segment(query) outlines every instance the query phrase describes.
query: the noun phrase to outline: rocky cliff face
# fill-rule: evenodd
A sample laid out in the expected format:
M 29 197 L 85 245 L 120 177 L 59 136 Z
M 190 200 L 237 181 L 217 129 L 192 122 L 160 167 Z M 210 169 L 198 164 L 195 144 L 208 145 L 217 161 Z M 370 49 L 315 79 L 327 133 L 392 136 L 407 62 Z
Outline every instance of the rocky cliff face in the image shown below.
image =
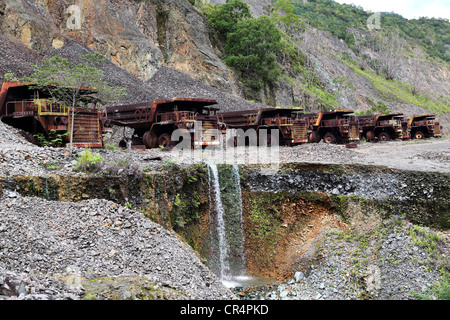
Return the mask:
M 127 88 L 128 94 L 123 102 L 131 102 L 155 99 L 168 99 L 178 96 L 217 98 L 220 108 L 227 110 L 254 108 L 258 105 L 241 98 L 244 92 L 232 72 L 220 59 L 220 53 L 210 42 L 208 22 L 187 0 L 158 0 L 147 1 L 125 0 L 75 0 L 70 2 L 51 0 L 1 0 L 0 5 L 0 81 L 8 71 L 20 77 L 30 72 L 29 62 L 36 63 L 45 57 L 59 54 L 71 59 L 90 50 L 103 54 L 109 62 L 105 72 L 108 81 Z M 348 63 L 349 59 L 360 65 L 364 64 L 349 47 L 328 33 L 312 29 L 299 35 L 302 40 L 300 49 L 309 59 L 313 72 L 322 84 L 323 90 L 333 96 L 335 107 L 357 110 L 368 110 L 373 102 L 382 101 L 393 110 L 407 114 L 433 112 L 433 108 L 427 108 L 427 101 L 414 102 L 414 97 L 403 98 L 404 89 L 394 93 L 395 88 L 384 88 L 382 83 L 376 83 L 368 74 L 352 68 Z M 449 97 L 449 67 L 434 61 L 426 61 L 424 54 L 417 47 L 408 53 L 410 57 L 403 57 L 397 77 L 401 80 L 406 81 L 419 74 L 421 90 L 436 97 Z M 285 75 L 272 87 L 267 87 L 255 95 L 257 100 L 266 105 L 281 106 L 301 105 L 315 111 L 320 106 L 316 98 L 306 89 L 304 77 L 290 73 L 289 61 L 283 68 Z M 247 0 L 254 16 L 262 15 L 270 0 L 258 1 Z M 444 114 L 440 116 L 445 128 L 450 120 L 450 116 Z M 211 0 L 212 4 L 223 3 L 225 0 Z
M 68 3 L 62 1 L 42 0 L 8 0 L 0 2 L 0 37 L 2 44 L 0 48 L 0 81 L 8 71 L 20 77 L 32 72 L 29 63 L 37 63 L 43 59 L 58 54 L 70 60 L 91 50 L 105 56 L 108 62 L 103 71 L 107 80 L 112 84 L 125 87 L 128 93 L 121 103 L 127 103 L 157 99 L 170 99 L 176 96 L 184 96 L 216 98 L 223 109 L 254 108 L 254 104 L 239 97 L 239 90 L 231 72 L 218 57 L 210 42 L 208 28 L 202 16 L 186 1 L 137 1 L 127 0 L 123 1 L 105 0 L 98 1 L 78 0 Z M 153 81 L 152 78 L 159 70 L 162 75 Z M 174 83 L 177 89 L 167 87 L 166 83 Z
M 110 61 L 143 81 L 149 80 L 162 65 L 184 72 L 196 79 L 203 81 L 215 87 L 232 92 L 236 90 L 233 84 L 231 72 L 216 55 L 209 40 L 208 29 L 201 15 L 186 1 L 165 1 L 163 5 L 153 1 L 121 1 L 103 0 L 99 1 L 81 0 L 74 1 L 71 6 L 62 1 L 40 0 L 6 0 L 0 8 L 1 16 L 1 33 L 19 40 L 30 49 L 42 56 L 49 54 L 54 49 L 60 49 L 72 39 L 93 51 L 101 53 Z

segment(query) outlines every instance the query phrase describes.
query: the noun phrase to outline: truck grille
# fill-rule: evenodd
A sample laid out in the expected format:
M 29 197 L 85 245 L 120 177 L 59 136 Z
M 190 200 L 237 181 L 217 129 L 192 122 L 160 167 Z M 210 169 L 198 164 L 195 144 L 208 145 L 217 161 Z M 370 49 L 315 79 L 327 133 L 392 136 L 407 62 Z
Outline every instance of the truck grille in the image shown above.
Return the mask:
M 73 145 L 79 147 L 102 147 L 102 140 L 100 124 L 99 117 L 99 113 L 80 112 L 76 112 L 74 117 L 73 130 Z M 69 124 L 68 128 L 70 132 L 71 124 L 71 113 L 69 113 Z
M 441 128 L 439 123 L 436 123 L 434 126 L 434 134 L 435 138 L 437 136 L 441 136 Z
M 294 142 L 300 143 L 301 142 L 308 142 L 307 128 L 306 123 L 305 121 L 298 121 L 293 124 L 293 138 Z
M 201 125 L 202 123 L 201 137 L 196 129 L 195 140 L 195 144 L 209 145 L 212 144 L 219 143 L 219 138 L 217 134 L 217 122 L 214 120 L 205 120 L 201 121 Z
M 349 136 L 349 140 L 352 141 L 358 141 L 359 139 L 359 126 L 356 124 L 350 124 Z

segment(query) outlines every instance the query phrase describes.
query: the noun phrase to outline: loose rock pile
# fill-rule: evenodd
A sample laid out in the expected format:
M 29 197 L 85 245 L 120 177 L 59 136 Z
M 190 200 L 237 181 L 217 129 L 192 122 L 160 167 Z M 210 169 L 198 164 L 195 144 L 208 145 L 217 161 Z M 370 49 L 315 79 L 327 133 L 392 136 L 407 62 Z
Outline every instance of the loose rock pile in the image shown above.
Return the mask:
M 140 213 L 104 200 L 90 200 L 77 203 L 70 203 L 46 201 L 38 198 L 23 198 L 18 196 L 0 200 L 0 266 L 4 280 L 1 285 L 2 294 L 19 298 L 37 298 L 74 299 L 79 298 L 83 291 L 80 287 L 70 288 L 53 278 L 73 276 L 90 279 L 96 279 L 104 277 L 147 277 L 149 283 L 161 283 L 179 293 L 177 298 L 204 299 L 231 299 L 235 296 L 203 265 L 192 249 L 177 238 L 173 231 L 169 231 L 152 222 Z M 32 274 L 46 274 L 43 278 L 35 278 Z M 17 285 L 10 286 L 11 279 Z
M 442 276 L 440 269 L 442 265 L 448 264 L 448 255 L 449 245 L 448 236 L 441 234 L 437 244 L 439 248 L 435 254 L 431 254 L 422 246 L 414 242 L 415 236 L 411 236 L 410 229 L 415 227 L 396 215 L 385 222 L 377 232 L 372 232 L 370 236 L 363 234 L 353 234 L 330 230 L 323 237 L 314 255 L 315 259 L 298 269 L 289 280 L 279 284 L 245 288 L 237 288 L 232 289 L 243 299 L 297 300 L 341 300 L 366 299 L 399 300 L 415 299 L 414 293 L 421 293 L 433 284 L 438 283 Z M 418 227 L 425 234 L 435 234 L 430 229 Z

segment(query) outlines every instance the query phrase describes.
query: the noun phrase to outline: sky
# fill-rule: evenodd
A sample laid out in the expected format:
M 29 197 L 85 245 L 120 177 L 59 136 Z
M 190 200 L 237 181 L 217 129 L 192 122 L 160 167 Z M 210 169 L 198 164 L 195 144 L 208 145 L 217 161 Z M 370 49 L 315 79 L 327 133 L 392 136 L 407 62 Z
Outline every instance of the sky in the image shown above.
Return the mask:
M 337 3 L 354 4 L 357 6 L 361 6 L 365 11 L 380 12 L 394 12 L 408 19 L 413 19 L 422 17 L 450 19 L 450 0 L 335 0 Z

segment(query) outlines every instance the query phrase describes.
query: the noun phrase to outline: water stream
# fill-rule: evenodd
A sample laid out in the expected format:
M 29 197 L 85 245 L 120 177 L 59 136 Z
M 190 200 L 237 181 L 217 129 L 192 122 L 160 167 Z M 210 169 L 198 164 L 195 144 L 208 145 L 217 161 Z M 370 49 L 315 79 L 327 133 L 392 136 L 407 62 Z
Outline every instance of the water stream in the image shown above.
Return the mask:
M 222 281 L 231 279 L 230 268 L 228 250 L 228 243 L 227 243 L 225 226 L 224 217 L 225 211 L 222 203 L 220 185 L 217 164 L 210 164 L 209 168 L 212 174 L 212 181 L 214 190 L 215 198 L 215 211 L 216 229 L 218 237 L 219 243 L 219 275 Z
M 209 259 L 209 266 L 220 278 L 225 286 L 229 287 L 244 286 L 258 280 L 246 275 L 244 243 L 244 225 L 243 220 L 242 197 L 240 183 L 239 169 L 237 165 L 219 165 L 212 163 L 208 165 L 209 184 L 212 195 L 210 193 L 210 226 L 211 252 Z

